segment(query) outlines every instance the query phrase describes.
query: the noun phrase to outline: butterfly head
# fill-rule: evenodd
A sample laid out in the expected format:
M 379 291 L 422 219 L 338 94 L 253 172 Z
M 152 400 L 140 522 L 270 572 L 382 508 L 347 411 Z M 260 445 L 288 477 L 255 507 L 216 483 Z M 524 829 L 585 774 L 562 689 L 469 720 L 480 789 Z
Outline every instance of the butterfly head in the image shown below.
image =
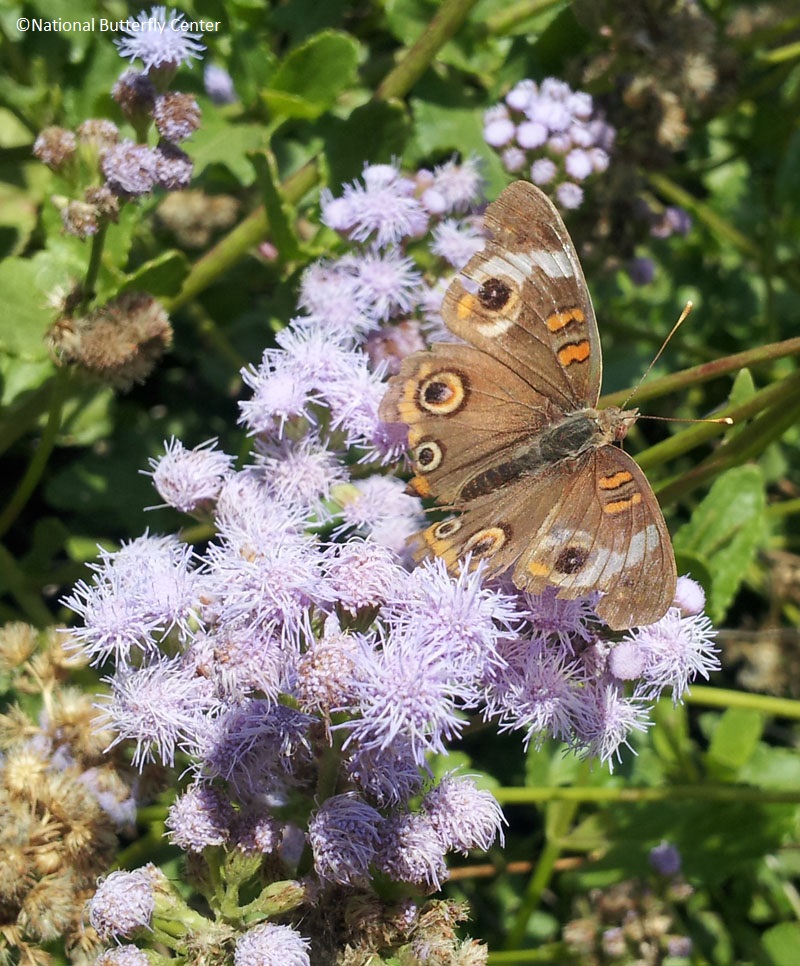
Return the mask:
M 598 412 L 596 417 L 605 442 L 619 442 L 625 438 L 628 432 L 639 417 L 639 410 L 635 408 L 626 410 L 618 407 L 609 407 Z

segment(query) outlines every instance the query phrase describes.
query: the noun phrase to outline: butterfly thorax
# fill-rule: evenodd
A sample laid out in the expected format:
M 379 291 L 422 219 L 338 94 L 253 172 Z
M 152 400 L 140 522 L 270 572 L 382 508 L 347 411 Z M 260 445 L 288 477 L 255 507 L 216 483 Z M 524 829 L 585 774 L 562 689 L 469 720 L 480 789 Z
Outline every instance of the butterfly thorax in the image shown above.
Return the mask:
M 507 459 L 479 473 L 467 482 L 459 494 L 459 502 L 471 500 L 499 489 L 525 476 L 536 476 L 544 472 L 553 472 L 555 468 L 581 459 L 589 452 L 623 439 L 638 415 L 638 410 L 622 410 L 616 406 L 601 410 L 588 408 L 565 414 L 532 434 L 530 438 L 513 450 Z

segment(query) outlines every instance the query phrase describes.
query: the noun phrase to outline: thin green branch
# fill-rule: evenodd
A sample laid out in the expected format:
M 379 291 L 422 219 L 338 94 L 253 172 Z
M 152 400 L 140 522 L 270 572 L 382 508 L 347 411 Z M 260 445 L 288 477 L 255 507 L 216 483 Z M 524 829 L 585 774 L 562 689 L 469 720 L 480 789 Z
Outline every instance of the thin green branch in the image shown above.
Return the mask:
M 403 97 L 430 66 L 440 48 L 452 38 L 467 18 L 478 0 L 444 0 L 437 13 L 410 48 L 405 52 L 397 64 L 382 81 L 375 94 L 376 100 L 388 100 Z
M 726 709 L 732 708 L 754 710 L 770 716 L 800 720 L 800 701 L 795 700 L 701 685 L 697 685 L 684 695 L 684 699 L 687 704 Z
M 680 391 L 684 391 L 694 386 L 738 371 L 744 368 L 761 364 L 794 355 L 800 355 L 800 337 L 757 347 L 645 382 L 635 395 L 637 404 L 655 398 Z M 600 406 L 619 406 L 626 402 L 630 395 L 630 389 L 602 395 Z
M 65 369 L 59 371 L 50 384 L 50 401 L 48 419 L 41 438 L 36 448 L 26 471 L 0 515 L 0 539 L 4 535 L 27 503 L 39 482 L 43 473 L 61 427 L 65 391 L 69 373 Z
M 90 258 L 84 283 L 82 302 L 85 308 L 93 298 L 97 279 L 101 265 L 108 225 L 106 221 L 92 238 Z
M 776 791 L 741 785 L 723 785 L 697 784 L 693 785 L 674 785 L 663 787 L 632 787 L 628 786 L 598 787 L 571 786 L 507 787 L 493 789 L 493 795 L 501 805 L 539 805 L 552 802 L 589 803 L 598 805 L 624 803 L 631 804 L 696 801 L 743 804 L 767 804 L 800 803 L 800 789 L 789 791 Z
M 520 0 L 510 4 L 486 19 L 486 31 L 491 36 L 501 36 L 512 32 L 526 21 L 555 7 L 568 7 L 566 0 Z

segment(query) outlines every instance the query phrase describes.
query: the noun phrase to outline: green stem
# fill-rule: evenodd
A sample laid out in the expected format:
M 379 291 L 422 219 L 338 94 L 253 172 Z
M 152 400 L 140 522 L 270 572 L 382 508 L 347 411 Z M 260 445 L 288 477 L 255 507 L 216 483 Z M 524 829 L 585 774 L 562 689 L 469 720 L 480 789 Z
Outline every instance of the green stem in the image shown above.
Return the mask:
M 694 684 L 684 696 L 686 704 L 726 709 L 733 708 L 754 710 L 770 716 L 794 719 L 800 719 L 800 701 L 795 700 Z
M 68 379 L 67 370 L 60 370 L 52 381 L 48 419 L 41 438 L 26 471 L 8 502 L 0 515 L 0 539 L 4 535 L 27 503 L 39 482 L 55 443 L 61 424 L 66 385 Z
M 494 789 L 492 794 L 501 805 L 539 805 L 543 803 L 562 802 L 574 803 L 576 807 L 581 803 L 604 804 L 626 803 L 637 804 L 667 802 L 684 802 L 694 800 L 710 802 L 729 803 L 775 804 L 800 802 L 800 790 L 786 791 L 767 791 L 751 786 L 698 784 L 694 785 L 673 785 L 665 787 L 601 787 L 549 786 L 532 788 L 524 787 L 506 787 Z
M 756 60 L 764 64 L 779 64 L 791 60 L 800 59 L 800 42 L 794 42 L 757 55 Z
M 764 449 L 796 424 L 800 417 L 800 373 L 796 373 L 776 386 L 768 387 L 774 392 L 769 409 L 762 411 L 755 420 L 697 466 L 674 481 L 656 489 L 662 502 L 667 503 L 677 500 L 726 469 L 736 466 L 760 456 Z M 736 419 L 737 410 L 747 410 L 753 401 L 724 413 Z M 768 390 L 764 390 L 761 396 L 766 397 Z
M 384 79 L 377 89 L 375 96 L 376 100 L 387 100 L 403 97 L 431 64 L 438 50 L 453 37 L 476 4 L 477 0 L 444 0 L 435 16 L 397 64 Z
M 82 304 L 84 308 L 93 300 L 95 293 L 95 286 L 101 265 L 102 257 L 109 222 L 105 222 L 100 228 L 96 235 L 92 238 L 90 258 L 84 283 Z
M 40 628 L 44 628 L 53 623 L 53 618 L 47 607 L 43 604 L 38 590 L 34 592 L 30 590 L 30 581 L 23 569 L 19 567 L 16 560 L 2 544 L 0 544 L 0 573 L 2 577 L 0 584 L 16 601 L 23 614 L 31 623 Z
M 19 439 L 27 434 L 35 425 L 43 413 L 47 411 L 51 403 L 54 381 L 58 376 L 54 375 L 23 397 L 19 403 L 10 405 L 4 412 L 0 429 L 0 454 L 6 451 Z
M 635 392 L 637 403 L 686 389 L 740 370 L 746 367 L 757 365 L 789 356 L 800 354 L 800 336 L 784 341 L 761 346 L 728 356 L 655 379 L 644 384 Z M 630 396 L 630 389 L 602 395 L 600 406 L 620 406 L 627 402 Z
M 800 498 L 797 498 L 772 504 L 765 509 L 766 516 L 774 520 L 778 520 L 791 515 L 800 514 Z
M 487 18 L 485 26 L 487 34 L 491 36 L 501 36 L 511 32 L 527 20 L 556 7 L 569 5 L 563 0 L 518 0 L 518 2 L 509 4 L 495 14 Z

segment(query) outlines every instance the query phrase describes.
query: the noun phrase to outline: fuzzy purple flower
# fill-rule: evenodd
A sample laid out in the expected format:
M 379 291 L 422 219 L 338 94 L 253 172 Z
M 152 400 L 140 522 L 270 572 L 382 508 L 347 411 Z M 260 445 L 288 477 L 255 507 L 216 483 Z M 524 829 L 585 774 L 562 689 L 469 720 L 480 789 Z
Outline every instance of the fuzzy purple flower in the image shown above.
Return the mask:
M 222 845 L 229 839 L 236 814 L 229 801 L 218 789 L 207 785 L 194 785 L 185 791 L 170 807 L 165 823 L 171 842 L 185 851 L 200 853 L 208 846 Z
M 381 842 L 380 829 L 384 819 L 376 810 L 358 798 L 355 793 L 350 792 L 328 798 L 309 821 L 308 835 L 314 857 L 315 869 L 322 880 L 343 885 L 353 885 L 368 880 L 369 867 L 374 860 Z
M 221 105 L 236 103 L 237 96 L 231 76 L 222 67 L 212 64 L 207 64 L 204 70 L 203 82 L 206 93 L 213 103 Z
M 122 28 L 127 37 L 114 42 L 121 56 L 126 59 L 142 61 L 147 71 L 157 68 L 173 70 L 183 64 L 191 65 L 192 59 L 201 59 L 205 47 L 198 42 L 203 34 L 185 29 L 188 25 L 184 21 L 184 15 L 171 8 L 168 15 L 165 6 L 153 6 L 149 13 L 142 11 L 136 16 L 139 26 L 135 28 Z
M 149 460 L 155 488 L 166 504 L 186 513 L 208 512 L 218 495 L 223 482 L 232 471 L 233 458 L 216 449 L 217 439 L 209 440 L 191 450 L 187 450 L 180 441 L 172 437 L 165 445 L 165 455 Z
M 193 668 L 183 667 L 179 659 L 170 659 L 166 656 L 141 669 L 120 668 L 114 677 L 106 680 L 111 684 L 112 694 L 101 696 L 99 726 L 112 728 L 117 733 L 109 748 L 128 738 L 136 742 L 132 763 L 140 768 L 150 761 L 158 760 L 167 765 L 173 765 L 177 748 L 195 736 L 205 718 L 215 707 L 216 701 L 208 681 L 197 676 Z
M 250 929 L 237 940 L 233 961 L 235 966 L 310 966 L 311 962 L 308 952 L 310 942 L 289 926 L 267 922 Z
M 648 858 L 649 863 L 654 870 L 662 876 L 671 878 L 676 876 L 680 872 L 682 863 L 681 855 L 677 848 L 666 841 L 662 841 L 659 845 L 652 848 L 649 853 Z
M 422 808 L 436 831 L 444 848 L 449 851 L 454 850 L 466 855 L 472 849 L 488 850 L 498 836 L 503 845 L 502 825 L 505 820 L 499 805 L 488 790 L 479 790 L 471 777 L 461 777 L 447 775 L 425 795 L 422 802 Z
M 423 813 L 398 813 L 386 820 L 381 829 L 382 846 L 375 864 L 393 880 L 410 883 L 430 891 L 438 890 L 449 875 L 444 859 L 445 850 L 436 829 L 427 815 Z
M 110 148 L 103 156 L 101 162 L 102 171 L 112 191 L 121 196 L 131 197 L 146 194 L 152 191 L 158 176 L 158 156 L 155 150 L 143 144 L 137 144 L 129 140 L 125 140 Z
M 678 607 L 671 607 L 661 619 L 654 624 L 639 628 L 624 640 L 633 643 L 642 651 L 644 664 L 636 694 L 651 700 L 657 698 L 667 687 L 672 690 L 673 700 L 676 704 L 688 689 L 689 682 L 698 676 L 708 679 L 710 673 L 719 669 L 718 649 L 714 647 L 713 640 L 716 634 L 709 619 L 702 614 L 683 617 Z
M 122 937 L 130 936 L 136 930 L 149 928 L 155 906 L 154 883 L 162 875 L 152 864 L 133 871 L 116 871 L 109 874 L 99 885 L 89 904 L 89 921 L 101 938 Z

